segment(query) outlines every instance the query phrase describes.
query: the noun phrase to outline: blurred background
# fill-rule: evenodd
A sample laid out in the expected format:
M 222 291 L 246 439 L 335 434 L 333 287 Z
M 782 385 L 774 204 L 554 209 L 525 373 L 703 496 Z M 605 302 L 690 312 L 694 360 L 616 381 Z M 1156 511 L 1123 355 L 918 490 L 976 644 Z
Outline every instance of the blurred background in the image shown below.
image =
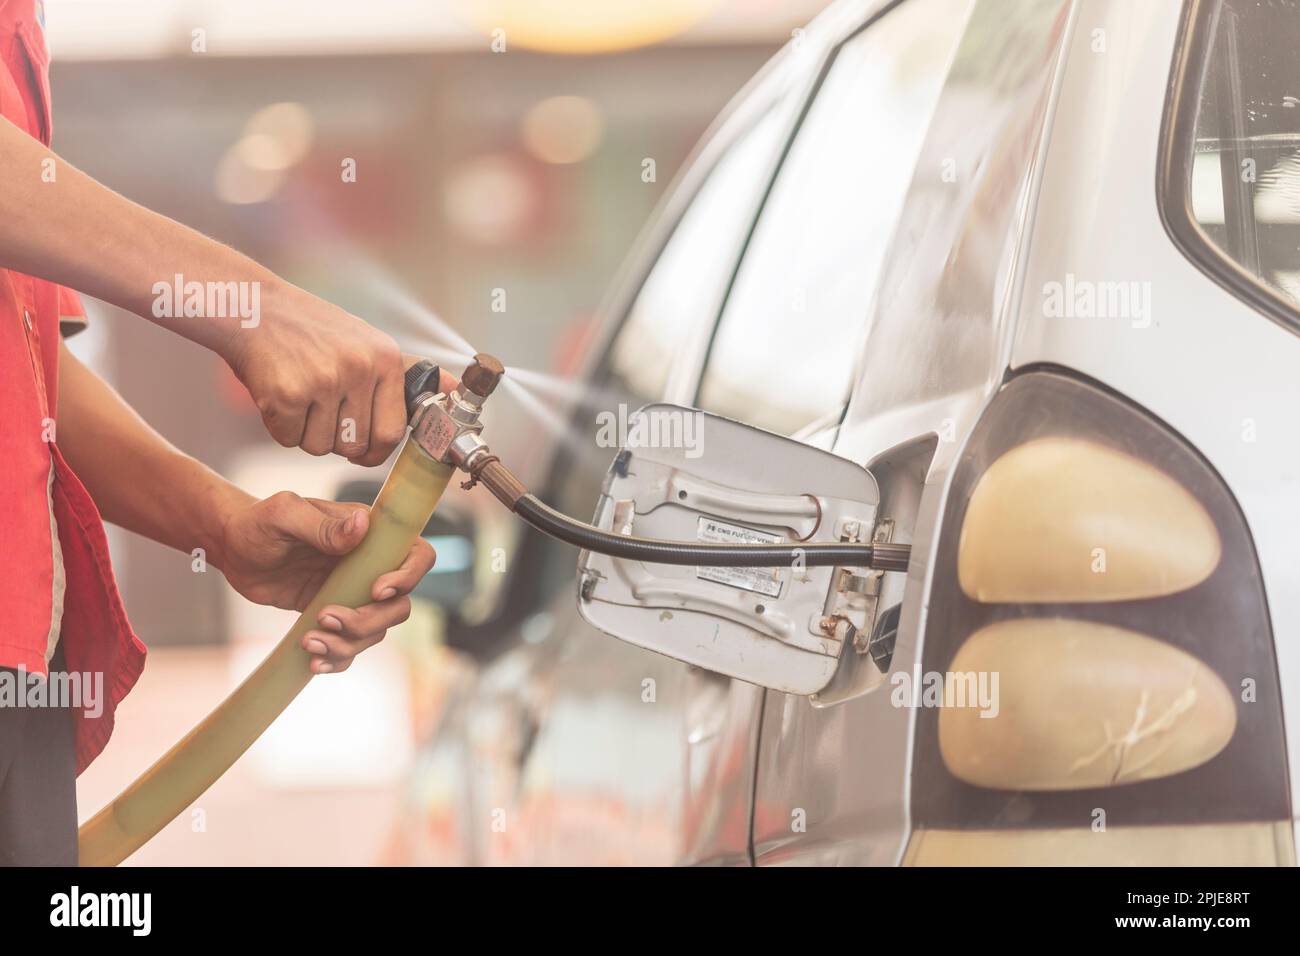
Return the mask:
M 364 4 L 327 0 L 46 0 L 56 152 L 125 195 L 241 249 L 290 280 L 386 328 L 408 350 L 450 361 L 467 344 L 549 377 L 535 395 L 561 397 L 584 356 L 601 295 L 679 166 L 714 116 L 779 47 L 826 4 L 819 0 L 369 0 Z M 449 646 L 440 602 L 467 595 L 465 618 L 489 603 L 479 570 L 510 558 L 513 531 L 495 514 L 458 514 L 454 507 L 432 533 L 441 556 L 411 619 L 343 677 L 316 681 L 247 758 L 133 860 L 139 864 L 349 864 L 459 861 L 450 807 L 457 798 L 426 742 L 475 672 L 474 658 Z M 189 557 L 113 530 L 114 558 L 129 613 L 151 652 L 145 676 L 121 708 L 114 741 L 78 783 L 82 817 L 89 817 L 212 708 L 282 635 L 294 615 L 250 606 L 232 593 L 217 571 L 196 572 Z M 172 442 L 258 495 L 286 489 L 321 497 L 368 500 L 382 474 L 281 449 L 268 438 L 246 394 L 215 356 L 101 303 L 87 302 L 91 325 L 70 344 Z M 541 459 L 546 412 L 506 392 L 493 419 L 493 445 L 524 473 Z M 484 502 L 456 493 L 461 512 Z M 471 638 L 491 643 L 491 620 Z

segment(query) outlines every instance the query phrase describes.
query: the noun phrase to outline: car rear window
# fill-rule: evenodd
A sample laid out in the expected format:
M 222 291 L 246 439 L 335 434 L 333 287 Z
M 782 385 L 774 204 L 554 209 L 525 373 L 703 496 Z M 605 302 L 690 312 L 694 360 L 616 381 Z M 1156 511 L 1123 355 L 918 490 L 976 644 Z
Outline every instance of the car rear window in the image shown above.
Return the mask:
M 1295 0 L 1194 0 L 1189 4 L 1166 124 L 1164 186 L 1167 221 L 1187 252 L 1224 284 L 1273 316 L 1294 325 L 1300 322 L 1300 112 L 1300 3 Z

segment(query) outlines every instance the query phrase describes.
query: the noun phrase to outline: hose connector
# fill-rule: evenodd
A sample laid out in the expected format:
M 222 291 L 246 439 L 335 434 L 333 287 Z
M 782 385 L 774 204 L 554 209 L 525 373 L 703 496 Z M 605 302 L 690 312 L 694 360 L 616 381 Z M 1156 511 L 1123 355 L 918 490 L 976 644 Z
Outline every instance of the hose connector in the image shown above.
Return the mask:
M 462 375 L 460 386 L 448 394 L 426 391 L 415 397 L 410 410 L 411 440 L 434 460 L 465 470 L 471 458 L 487 449 L 479 434 L 483 427 L 480 417 L 484 403 L 496 388 L 504 374 L 504 367 L 498 359 L 486 353 L 479 353 Z

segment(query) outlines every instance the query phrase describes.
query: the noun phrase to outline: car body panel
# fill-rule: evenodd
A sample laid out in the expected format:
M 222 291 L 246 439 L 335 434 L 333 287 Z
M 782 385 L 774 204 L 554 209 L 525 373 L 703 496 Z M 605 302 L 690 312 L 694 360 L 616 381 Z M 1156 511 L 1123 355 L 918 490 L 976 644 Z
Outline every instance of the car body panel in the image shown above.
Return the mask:
M 1017 57 L 991 57 L 986 32 L 1008 14 L 1006 1 L 977 3 L 930 126 L 875 303 L 857 384 L 834 451 L 868 465 L 890 450 L 932 435 L 937 436 L 913 535 L 894 536 L 914 543 L 913 561 L 907 582 L 887 581 L 881 607 L 904 600 L 895 661 L 919 660 L 918 632 L 929 540 L 936 528 L 946 472 L 963 438 L 1001 379 L 1009 342 L 1016 265 L 1020 262 L 1042 140 L 1069 23 L 1070 3 L 1020 3 L 1004 41 L 1016 45 Z M 892 706 L 887 684 L 858 697 L 820 708 L 808 699 L 769 691 L 761 739 L 754 840 L 757 863 L 893 864 L 899 861 L 906 841 L 912 711 Z M 947 183 L 936 173 L 947 158 L 956 158 L 957 181 Z M 969 122 L 973 111 L 985 118 L 977 128 Z

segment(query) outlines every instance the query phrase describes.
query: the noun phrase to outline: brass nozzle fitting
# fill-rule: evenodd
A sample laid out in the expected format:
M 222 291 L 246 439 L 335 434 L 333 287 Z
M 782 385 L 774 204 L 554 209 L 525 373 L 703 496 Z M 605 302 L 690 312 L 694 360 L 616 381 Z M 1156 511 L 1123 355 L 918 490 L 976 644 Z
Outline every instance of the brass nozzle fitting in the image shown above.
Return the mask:
M 505 368 L 498 358 L 486 353 L 476 353 L 471 365 L 467 367 L 461 378 L 463 388 L 483 399 L 487 398 L 495 389 L 505 373 Z

